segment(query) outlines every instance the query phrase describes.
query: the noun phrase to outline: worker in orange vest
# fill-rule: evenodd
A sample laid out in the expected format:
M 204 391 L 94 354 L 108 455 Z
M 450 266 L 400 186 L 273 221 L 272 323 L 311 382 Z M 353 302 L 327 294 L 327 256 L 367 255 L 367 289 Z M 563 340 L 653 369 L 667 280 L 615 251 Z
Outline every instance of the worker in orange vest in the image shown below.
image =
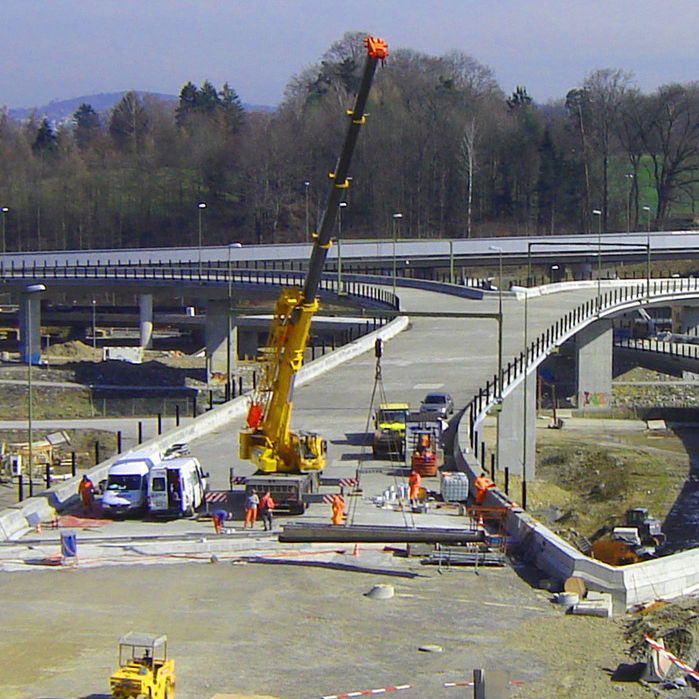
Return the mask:
M 411 471 L 408 481 L 409 487 L 409 498 L 412 504 L 416 503 L 418 499 L 419 492 L 421 485 L 421 477 L 419 473 L 415 471 Z
M 244 529 L 249 525 L 251 529 L 253 528 L 257 518 L 259 502 L 259 497 L 255 491 L 251 490 L 246 496 L 245 507 L 245 517 L 243 527 Z
M 83 508 L 87 513 L 91 513 L 93 508 L 94 490 L 94 486 L 87 474 L 84 474 L 78 488 L 78 492 L 82 503 Z
M 276 506 L 270 491 L 266 491 L 260 501 L 259 508 L 259 513 L 263 521 L 264 529 L 272 531 L 273 526 L 272 511 Z
M 335 495 L 332 499 L 331 505 L 332 509 L 332 521 L 331 519 L 333 525 L 343 525 L 345 517 L 344 510 L 344 501 L 340 495 Z
M 485 497 L 488 490 L 496 487 L 494 482 L 488 478 L 484 472 L 474 480 L 474 485 L 476 492 L 475 501 L 477 505 L 481 504 Z

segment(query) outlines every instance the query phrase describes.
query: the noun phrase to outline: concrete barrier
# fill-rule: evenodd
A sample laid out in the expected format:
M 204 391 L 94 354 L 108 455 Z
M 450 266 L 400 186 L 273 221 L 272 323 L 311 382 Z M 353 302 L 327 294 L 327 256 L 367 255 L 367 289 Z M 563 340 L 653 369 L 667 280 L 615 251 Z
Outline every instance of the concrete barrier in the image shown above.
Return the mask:
M 44 522 L 78 503 L 77 488 L 82 474 L 51 488 L 0 512 L 0 541 L 11 540 L 25 532 L 29 525 L 27 519 L 34 513 Z M 154 450 L 163 451 L 172 444 L 191 441 L 208 434 L 231 421 L 246 415 L 250 399 L 244 394 L 199 416 L 185 425 L 173 429 L 138 446 L 133 451 Z M 332 352 L 328 353 L 305 365 L 298 371 L 296 385 L 301 386 L 342 364 L 372 349 L 377 338 L 388 340 L 400 333 L 408 326 L 409 317 L 401 316 L 383 326 Z M 110 465 L 129 451 L 115 456 L 87 470 L 87 474 L 95 484 L 107 478 Z
M 506 518 L 506 527 L 508 534 L 521 550 L 525 560 L 534 564 L 547 576 L 562 584 L 568 577 L 575 576 L 584 579 L 588 589 L 611 594 L 613 614 L 622 614 L 633 606 L 658 599 L 668 599 L 699 590 L 699 549 L 694 549 L 663 557 L 625 566 L 612 566 L 586 556 L 520 508 L 502 492 L 497 489 L 488 490 L 484 504 L 488 506 L 511 508 Z M 468 447 L 462 448 L 460 444 L 468 444 L 468 426 L 465 421 L 460 421 L 455 437 L 454 450 L 458 469 L 467 473 L 471 484 L 482 469 Z

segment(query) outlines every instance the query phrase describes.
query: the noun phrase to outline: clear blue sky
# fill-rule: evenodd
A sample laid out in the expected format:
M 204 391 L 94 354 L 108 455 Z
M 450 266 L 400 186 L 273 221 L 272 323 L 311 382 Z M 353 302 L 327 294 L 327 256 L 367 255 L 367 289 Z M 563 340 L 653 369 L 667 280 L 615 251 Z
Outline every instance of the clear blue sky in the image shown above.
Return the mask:
M 177 94 L 185 82 L 211 80 L 218 88 L 227 80 L 246 103 L 276 105 L 289 78 L 318 60 L 322 53 L 346 31 L 365 31 L 384 38 L 390 47 L 405 47 L 435 55 L 457 48 L 492 68 L 502 89 L 509 94 L 520 83 L 539 102 L 561 97 L 594 69 L 608 67 L 633 71 L 641 88 L 648 91 L 666 82 L 699 80 L 699 0 L 395 0 L 96 0 L 0 0 L 0 106 L 29 107 L 88 94 L 132 89 Z

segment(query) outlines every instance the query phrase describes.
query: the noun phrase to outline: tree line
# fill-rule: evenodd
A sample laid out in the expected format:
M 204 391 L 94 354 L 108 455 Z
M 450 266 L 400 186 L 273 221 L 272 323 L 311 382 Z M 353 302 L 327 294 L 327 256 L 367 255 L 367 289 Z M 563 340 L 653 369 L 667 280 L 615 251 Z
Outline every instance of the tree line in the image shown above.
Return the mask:
M 687 227 L 694 217 L 699 177 L 699 83 L 667 84 L 646 95 L 637 87 L 631 74 L 617 69 L 594 70 L 559 100 L 539 105 L 522 85 L 506 96 L 489 68 L 460 51 L 437 56 L 397 48 L 377 74 L 368 107 L 368 122 L 360 137 L 342 218 L 344 237 L 451 237 L 578 233 Z M 330 47 L 318 63 L 290 79 L 282 102 L 274 112 L 246 111 L 232 86 L 185 83 L 176 103 L 128 92 L 108 114 L 98 114 L 88 103 L 79 106 L 70 123 L 55 125 L 37 116 L 19 123 L 0 111 L 0 201 L 4 250 L 93 249 L 202 244 L 299 242 L 307 239 L 320 218 L 327 194 L 328 174 L 333 170 L 346 129 L 345 113 L 352 105 L 364 62 L 363 33 L 348 33 Z

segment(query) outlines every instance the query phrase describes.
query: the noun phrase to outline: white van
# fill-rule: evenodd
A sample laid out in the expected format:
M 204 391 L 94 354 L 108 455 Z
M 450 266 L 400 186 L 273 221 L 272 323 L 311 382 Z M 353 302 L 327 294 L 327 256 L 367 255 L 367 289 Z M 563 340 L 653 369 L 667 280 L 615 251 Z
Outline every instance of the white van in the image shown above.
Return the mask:
M 109 469 L 106 487 L 102 497 L 102 512 L 109 516 L 119 516 L 142 513 L 146 508 L 147 480 L 148 473 L 153 466 L 160 461 L 158 455 L 151 453 L 130 453 L 116 460 Z
M 149 513 L 156 515 L 192 515 L 203 503 L 208 486 L 207 479 L 209 475 L 204 473 L 198 460 L 191 456 L 165 459 L 153 467 L 148 474 L 147 499 Z

